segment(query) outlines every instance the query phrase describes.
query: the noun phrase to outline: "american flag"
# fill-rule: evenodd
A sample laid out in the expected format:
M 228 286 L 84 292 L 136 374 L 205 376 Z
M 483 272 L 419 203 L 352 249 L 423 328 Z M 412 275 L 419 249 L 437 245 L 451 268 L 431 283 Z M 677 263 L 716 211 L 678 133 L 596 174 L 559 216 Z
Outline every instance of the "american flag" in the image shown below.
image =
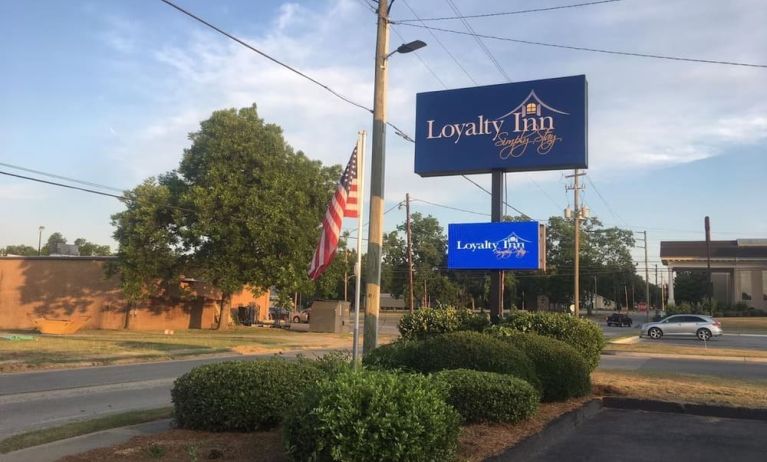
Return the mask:
M 341 177 L 334 194 L 328 206 L 321 225 L 322 231 L 319 242 L 309 267 L 309 277 L 315 281 L 327 268 L 331 263 L 335 255 L 341 230 L 343 217 L 359 217 L 358 199 L 357 156 L 357 147 L 353 151 L 349 162 Z

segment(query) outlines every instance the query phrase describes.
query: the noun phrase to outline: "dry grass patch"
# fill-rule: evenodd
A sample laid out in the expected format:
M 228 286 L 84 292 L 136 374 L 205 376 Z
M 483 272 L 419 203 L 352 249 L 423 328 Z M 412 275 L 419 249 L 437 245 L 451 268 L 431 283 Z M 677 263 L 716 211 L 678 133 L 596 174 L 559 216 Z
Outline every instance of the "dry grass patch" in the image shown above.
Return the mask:
M 717 319 L 721 322 L 723 330 L 727 333 L 739 332 L 748 333 L 762 333 L 767 334 L 767 317 L 746 317 L 732 318 L 718 317 Z
M 35 341 L 10 341 L 0 340 L 0 372 L 7 372 L 60 367 L 79 367 L 141 361 L 166 360 L 197 355 L 221 353 L 261 354 L 318 349 L 351 349 L 352 334 L 332 334 L 291 331 L 284 329 L 238 327 L 227 331 L 195 330 L 176 331 L 173 335 L 166 335 L 161 332 L 92 330 L 68 336 L 35 335 Z M 383 341 L 389 341 L 387 336 Z
M 613 395 L 665 401 L 760 408 L 767 408 L 767 380 L 743 380 L 725 379 L 707 376 L 687 375 L 678 374 L 599 370 L 592 373 L 593 390 L 596 395 Z
M 653 343 L 641 342 L 643 343 L 623 344 L 608 343 L 603 351 L 630 352 L 674 355 L 696 355 L 712 357 L 735 357 L 742 358 L 746 357 L 759 358 L 767 358 L 767 350 L 751 349 L 742 349 L 711 347 L 706 348 L 703 342 L 695 343 L 694 346 L 682 346 L 675 344 L 661 342 Z

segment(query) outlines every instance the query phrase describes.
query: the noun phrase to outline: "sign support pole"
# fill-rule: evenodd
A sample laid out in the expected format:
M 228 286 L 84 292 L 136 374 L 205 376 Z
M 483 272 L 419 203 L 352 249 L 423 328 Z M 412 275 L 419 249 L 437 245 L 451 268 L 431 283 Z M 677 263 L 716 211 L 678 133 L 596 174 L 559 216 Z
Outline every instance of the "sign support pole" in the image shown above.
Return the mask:
M 491 322 L 498 325 L 503 315 L 503 300 L 504 278 L 504 271 L 500 270 L 491 272 L 490 303 L 490 308 Z M 503 178 L 503 172 L 499 170 L 495 170 L 491 172 L 492 179 L 491 196 L 491 222 L 498 222 L 502 221 L 503 200 L 502 182 Z
M 365 152 L 366 132 L 362 129 L 358 134 L 357 148 L 358 156 L 357 168 L 358 168 L 357 178 L 358 184 L 358 221 L 356 251 L 356 260 L 354 268 L 355 284 L 354 321 L 352 358 L 355 369 L 359 366 L 359 343 L 360 321 L 361 281 L 361 266 L 363 226 L 362 220 L 364 207 L 365 163 Z

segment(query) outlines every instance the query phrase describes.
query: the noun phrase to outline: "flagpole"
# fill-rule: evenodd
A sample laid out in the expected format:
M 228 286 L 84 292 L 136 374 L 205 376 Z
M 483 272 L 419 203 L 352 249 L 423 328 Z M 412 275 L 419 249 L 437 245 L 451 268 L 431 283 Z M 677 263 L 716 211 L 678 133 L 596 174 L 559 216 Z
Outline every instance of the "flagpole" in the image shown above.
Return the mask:
M 361 260 L 363 228 L 362 222 L 364 203 L 365 168 L 364 170 L 365 154 L 364 156 L 366 134 L 365 130 L 358 131 L 357 150 L 358 155 L 357 166 L 358 170 L 357 174 L 358 186 L 358 216 L 357 239 L 357 259 L 354 270 L 355 276 L 355 302 L 354 306 L 355 314 L 353 338 L 353 347 L 352 356 L 354 367 L 358 367 L 359 361 L 359 320 L 360 316 L 361 284 Z

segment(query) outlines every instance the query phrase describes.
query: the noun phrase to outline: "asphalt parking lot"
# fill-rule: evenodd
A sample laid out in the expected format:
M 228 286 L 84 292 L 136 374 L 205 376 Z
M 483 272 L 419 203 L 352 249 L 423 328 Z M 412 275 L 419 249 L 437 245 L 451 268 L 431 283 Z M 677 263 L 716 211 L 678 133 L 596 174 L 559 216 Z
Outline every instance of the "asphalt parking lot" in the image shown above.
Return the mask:
M 727 460 L 742 462 L 763 462 L 767 453 L 767 440 L 762 435 L 767 434 L 767 421 L 708 417 L 680 414 L 617 409 L 603 409 L 572 432 L 546 446 L 542 452 L 524 460 L 533 461 L 603 462 L 688 461 L 702 462 Z

